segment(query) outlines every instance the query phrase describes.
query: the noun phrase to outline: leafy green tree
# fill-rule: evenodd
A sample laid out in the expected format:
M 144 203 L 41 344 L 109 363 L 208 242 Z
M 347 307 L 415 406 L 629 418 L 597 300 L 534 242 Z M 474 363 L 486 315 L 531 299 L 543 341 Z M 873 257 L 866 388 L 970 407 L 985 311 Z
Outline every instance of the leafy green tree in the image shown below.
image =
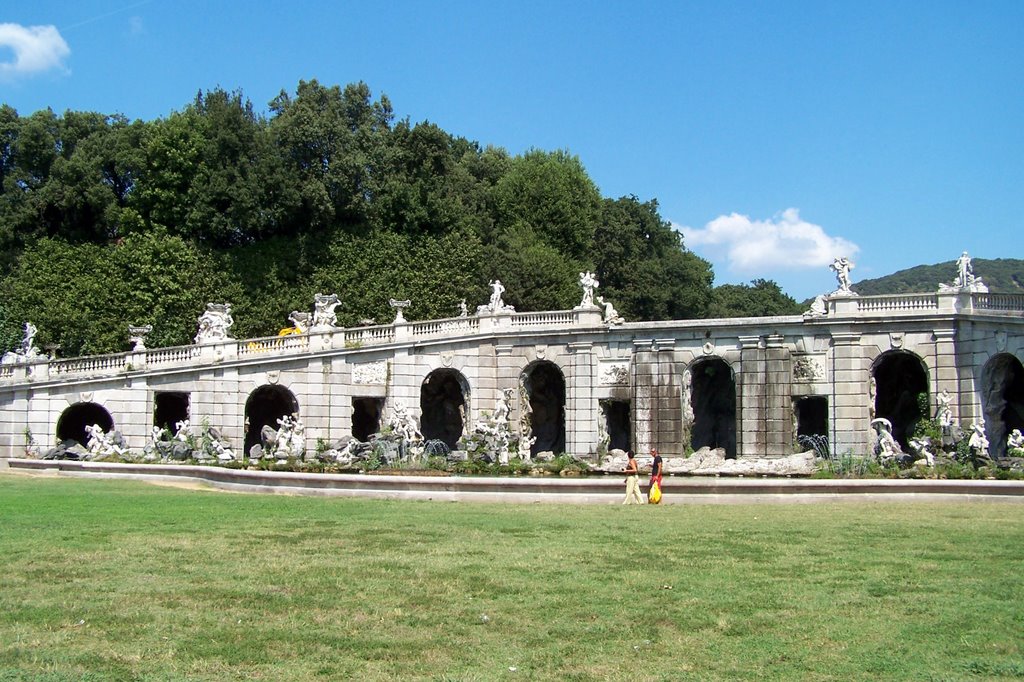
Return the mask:
M 337 86 L 325 87 L 313 81 L 300 81 L 294 98 L 283 90 L 270 104 L 271 113 L 270 133 L 281 154 L 285 168 L 299 179 L 296 220 L 313 230 L 324 230 L 335 225 L 366 226 L 369 217 L 377 170 L 386 162 L 387 138 L 393 116 L 390 101 L 384 95 L 372 102 L 369 88 L 363 83 L 346 86 L 344 90 Z
M 644 320 L 697 318 L 705 315 L 710 302 L 713 273 L 707 261 L 684 249 L 681 235 L 660 217 L 656 200 L 641 202 L 634 196 L 614 200 L 606 199 L 602 202 L 601 221 L 595 232 L 593 249 L 600 286 L 598 294 L 615 303 L 616 307 L 627 319 Z
M 497 182 L 494 189 L 497 237 L 504 232 L 531 230 L 533 234 L 568 258 L 580 261 L 588 260 L 600 211 L 601 199 L 599 192 L 578 158 L 565 151 L 550 152 L 533 150 L 512 159 L 509 169 Z
M 208 302 L 239 293 L 213 259 L 185 240 L 159 232 L 130 235 L 115 245 L 75 244 L 52 238 L 40 239 L 25 250 L 14 271 L 6 280 L 8 316 L 19 321 L 32 321 L 38 328 L 39 346 L 52 343 L 59 344 L 63 356 L 114 352 L 128 350 L 128 324 L 151 324 L 155 327 L 148 341 L 154 346 L 189 344 L 195 332 L 196 321 Z
M 782 291 L 778 284 L 773 281 L 764 279 L 753 279 L 750 285 L 743 284 L 735 285 L 729 284 L 716 287 L 713 291 L 711 304 L 708 310 L 708 316 L 716 318 L 770 316 L 793 315 L 801 313 L 804 309 L 793 298 Z

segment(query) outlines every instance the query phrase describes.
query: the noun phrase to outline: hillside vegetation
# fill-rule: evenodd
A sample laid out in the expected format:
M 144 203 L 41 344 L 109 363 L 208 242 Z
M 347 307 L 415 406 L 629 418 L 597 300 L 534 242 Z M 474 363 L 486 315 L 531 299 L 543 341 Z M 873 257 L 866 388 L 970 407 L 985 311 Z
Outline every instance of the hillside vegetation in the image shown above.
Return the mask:
M 302 80 L 294 93 L 282 91 L 261 116 L 240 92 L 202 91 L 183 109 L 149 122 L 90 112 L 44 110 L 24 117 L 8 105 L 0 106 L 0 280 L 0 348 L 14 348 L 26 319 L 38 326 L 38 346 L 59 345 L 62 356 L 127 350 L 127 325 L 153 325 L 148 346 L 189 344 L 206 302 L 230 302 L 234 307 L 234 337 L 270 336 L 287 325 L 292 310 L 310 310 L 315 293 L 337 293 L 339 325 L 352 326 L 367 318 L 390 322 L 389 298 L 410 299 L 409 320 L 455 316 L 462 298 L 471 308 L 488 300 L 488 281 L 498 278 L 507 286 L 505 301 L 521 311 L 569 309 L 580 302 L 579 272 L 595 271 L 602 294 L 629 320 L 696 318 L 710 314 L 747 315 L 800 308 L 772 282 L 760 280 L 715 292 L 711 264 L 685 249 L 681 235 L 660 215 L 656 199 L 603 197 L 578 158 L 567 151 L 532 150 L 517 155 L 446 132 L 433 123 L 396 120 L 388 97 L 373 98 L 368 85 L 326 86 Z
M 957 266 L 955 260 L 931 265 L 922 265 L 899 271 L 883 277 L 859 281 L 852 285 L 853 289 L 863 295 L 871 295 L 932 292 L 937 290 L 940 283 L 952 283 L 957 273 Z M 1007 258 L 995 259 L 978 259 L 972 259 L 974 274 L 980 277 L 991 292 L 1008 293 L 1024 293 L 1024 260 Z

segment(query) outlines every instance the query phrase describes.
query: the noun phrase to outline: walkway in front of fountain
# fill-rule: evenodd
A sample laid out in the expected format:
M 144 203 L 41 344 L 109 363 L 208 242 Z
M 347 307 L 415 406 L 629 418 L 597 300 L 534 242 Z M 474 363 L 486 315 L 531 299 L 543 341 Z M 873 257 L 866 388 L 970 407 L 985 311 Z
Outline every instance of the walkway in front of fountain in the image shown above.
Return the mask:
M 236 492 L 447 501 L 576 504 L 621 504 L 625 490 L 621 475 L 594 477 L 540 477 L 504 478 L 461 476 L 330 474 L 240 470 L 209 466 L 134 464 L 18 459 L 0 460 L 0 473 L 19 473 L 140 480 L 158 483 L 198 484 L 213 489 Z M 664 504 L 808 503 L 850 501 L 1000 501 L 1024 503 L 1024 481 L 896 479 L 832 479 L 688 476 L 666 478 Z

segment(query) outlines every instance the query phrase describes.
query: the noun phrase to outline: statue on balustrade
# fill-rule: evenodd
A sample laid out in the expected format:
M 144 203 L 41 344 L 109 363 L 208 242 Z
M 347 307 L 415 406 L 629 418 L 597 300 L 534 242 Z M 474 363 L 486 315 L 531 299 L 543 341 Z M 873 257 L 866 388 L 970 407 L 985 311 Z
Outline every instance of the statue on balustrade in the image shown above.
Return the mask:
M 311 329 L 314 331 L 325 331 L 335 328 L 337 324 L 337 317 L 335 313 L 335 309 L 340 303 L 338 296 L 335 294 L 326 295 L 317 293 L 314 298 L 314 310 Z
M 231 313 L 231 304 L 222 304 L 208 303 L 206 311 L 198 318 L 199 328 L 194 340 L 196 344 L 213 343 L 229 340 L 228 331 L 234 322 Z
M 579 307 L 592 307 L 594 304 L 594 289 L 599 287 L 599 282 L 593 272 L 587 271 L 580 274 L 579 284 L 583 289 L 583 296 Z

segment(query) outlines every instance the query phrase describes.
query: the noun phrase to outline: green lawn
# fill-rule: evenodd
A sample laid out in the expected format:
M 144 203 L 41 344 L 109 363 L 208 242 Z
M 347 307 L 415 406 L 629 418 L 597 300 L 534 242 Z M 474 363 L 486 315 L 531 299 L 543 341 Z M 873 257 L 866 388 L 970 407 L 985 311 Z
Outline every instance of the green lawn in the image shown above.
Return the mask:
M 302 680 L 313 679 L 588 680 L 615 679 L 969 680 L 1024 679 L 1024 504 L 862 503 L 735 506 L 504 505 L 245 495 L 156 487 L 141 483 L 0 475 L 0 680 Z

